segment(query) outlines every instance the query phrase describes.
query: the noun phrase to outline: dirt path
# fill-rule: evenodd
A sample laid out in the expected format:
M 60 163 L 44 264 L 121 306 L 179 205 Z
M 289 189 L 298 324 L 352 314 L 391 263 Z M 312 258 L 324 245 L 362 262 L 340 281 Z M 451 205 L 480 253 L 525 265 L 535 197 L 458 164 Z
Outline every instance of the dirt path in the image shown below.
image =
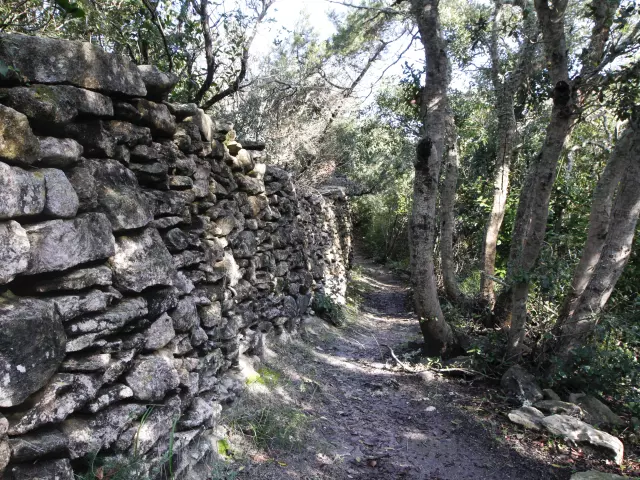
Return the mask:
M 466 387 L 458 381 L 433 378 L 428 381 L 398 370 L 381 343 L 394 347 L 421 338 L 417 321 L 408 312 L 406 283 L 367 260 L 359 259 L 360 271 L 358 282 L 365 291 L 361 311 L 345 328 L 337 329 L 316 322 L 305 330 L 304 339 L 277 346 L 268 354 L 264 364 L 271 379 L 249 394 L 249 400 L 232 409 L 231 416 L 246 421 L 230 437 L 231 444 L 238 447 L 234 468 L 240 469 L 238 479 L 394 479 L 398 478 L 434 480 L 527 479 L 561 478 L 546 465 L 531 460 L 515 450 L 499 443 L 498 438 L 478 422 L 477 412 L 471 413 L 458 401 Z M 287 447 L 256 447 L 253 426 L 247 427 L 247 420 L 258 407 L 275 416 L 281 407 L 294 408 L 305 416 L 302 431 L 292 428 L 291 442 L 284 441 Z

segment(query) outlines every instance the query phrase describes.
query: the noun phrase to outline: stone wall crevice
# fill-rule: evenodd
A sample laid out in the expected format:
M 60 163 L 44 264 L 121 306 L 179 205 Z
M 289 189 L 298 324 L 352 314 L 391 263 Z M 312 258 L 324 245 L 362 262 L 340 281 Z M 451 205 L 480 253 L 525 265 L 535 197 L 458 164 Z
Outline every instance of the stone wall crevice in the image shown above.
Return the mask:
M 351 249 L 349 203 L 343 190 L 298 188 L 287 171 L 262 163 L 264 144 L 236 142 L 231 124 L 217 121 L 192 104 L 172 104 L 166 99 L 178 79 L 151 66 L 140 66 L 84 43 L 0 33 L 0 58 L 18 72 L 0 79 L 0 476 L 3 480 L 40 479 L 72 480 L 74 467 L 91 454 L 120 455 L 149 454 L 150 465 L 167 444 L 174 421 L 176 446 L 192 449 L 188 458 L 175 467 L 186 479 L 195 459 L 204 457 L 215 447 L 200 439 L 216 425 L 223 405 L 233 400 L 243 389 L 233 373 L 241 355 L 259 354 L 267 337 L 295 333 L 318 291 L 344 304 Z

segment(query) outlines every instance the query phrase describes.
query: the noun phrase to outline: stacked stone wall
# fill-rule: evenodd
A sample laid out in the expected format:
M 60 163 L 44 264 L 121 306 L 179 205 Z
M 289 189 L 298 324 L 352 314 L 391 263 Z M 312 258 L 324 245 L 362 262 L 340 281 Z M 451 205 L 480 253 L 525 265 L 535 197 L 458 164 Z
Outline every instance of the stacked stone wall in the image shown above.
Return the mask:
M 82 462 L 93 455 L 147 456 L 157 460 L 167 451 L 170 431 L 175 452 L 192 446 L 171 468 L 178 477 L 198 478 L 193 467 L 214 447 L 197 439 L 215 427 L 223 405 L 233 400 L 243 387 L 232 375 L 241 354 L 259 354 L 267 337 L 295 333 L 318 291 L 344 303 L 350 248 L 349 207 L 343 191 L 334 188 L 323 191 L 297 188 L 288 172 L 264 164 L 263 145 L 237 142 L 230 124 L 213 119 L 193 104 L 175 104 L 165 101 L 178 78 L 149 66 L 139 66 L 85 43 L 6 34 L 0 36 L 0 58 L 11 70 L 0 78 L 0 479 L 72 479 Z

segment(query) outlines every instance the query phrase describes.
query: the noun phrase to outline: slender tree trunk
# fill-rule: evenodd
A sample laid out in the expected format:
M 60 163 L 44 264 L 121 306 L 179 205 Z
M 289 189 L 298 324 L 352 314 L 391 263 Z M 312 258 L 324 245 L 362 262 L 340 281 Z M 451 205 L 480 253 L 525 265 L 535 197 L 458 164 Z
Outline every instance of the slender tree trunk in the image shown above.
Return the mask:
M 614 197 L 623 174 L 631 161 L 633 143 L 637 141 L 637 134 L 631 127 L 627 127 L 618 140 L 594 191 L 589 220 L 589 227 L 585 243 L 579 263 L 575 270 L 571 286 L 560 311 L 557 326 L 562 325 L 567 318 L 573 315 L 577 300 L 581 296 L 590 280 L 600 259 L 609 228 Z
M 483 246 L 482 274 L 480 289 L 482 298 L 491 309 L 495 304 L 495 284 L 494 279 L 498 237 L 504 219 L 509 188 L 510 169 L 515 157 L 515 147 L 517 136 L 517 126 L 514 109 L 515 93 L 528 77 L 536 49 L 537 28 L 535 16 L 531 14 L 525 15 L 523 28 L 524 38 L 518 53 L 519 61 L 516 69 L 503 79 L 501 75 L 501 61 L 499 51 L 499 34 L 503 0 L 494 0 L 495 5 L 489 47 L 491 63 L 491 77 L 494 90 L 498 124 L 496 143 L 496 154 L 493 203 L 487 224 Z M 521 6 L 526 9 L 529 4 L 526 0 Z
M 416 18 L 425 52 L 426 66 L 426 81 L 422 99 L 422 109 L 424 133 L 416 148 L 415 176 L 413 194 L 413 206 L 410 229 L 410 255 L 413 291 L 416 311 L 425 341 L 425 349 L 429 355 L 446 355 L 454 348 L 455 340 L 452 329 L 445 320 L 438 298 L 434 264 L 434 249 L 437 225 L 436 214 L 440 168 L 445 146 L 445 138 L 449 112 L 447 93 L 449 81 L 449 66 L 446 54 L 446 45 L 442 36 L 438 10 L 439 0 L 411 0 L 412 9 Z
M 549 203 L 558 162 L 569 134 L 574 116 L 574 93 L 569 81 L 567 50 L 564 25 L 564 17 L 567 0 L 557 0 L 551 7 L 547 0 L 534 0 L 543 38 L 550 76 L 554 86 L 552 97 L 554 102 L 542 149 L 535 163 L 530 167 L 521 192 L 513 231 L 508 265 L 507 282 L 511 287 L 510 308 L 504 309 L 511 312 L 507 324 L 509 329 L 507 351 L 512 358 L 518 358 L 526 349 L 524 344 L 530 274 L 538 257 L 545 234 Z
M 526 349 L 524 343 L 527 312 L 526 308 L 531 274 L 542 246 L 547 223 L 549 202 L 558 162 L 572 127 L 579 105 L 577 101 L 580 93 L 580 104 L 588 92 L 581 90 L 580 80 L 590 76 L 602 58 L 612 18 L 620 1 L 596 2 L 606 4 L 606 8 L 593 8 L 594 21 L 589 46 L 583 54 L 580 74 L 573 83 L 569 79 L 564 17 L 568 0 L 534 0 L 540 28 L 543 38 L 550 77 L 554 85 L 552 96 L 554 103 L 542 150 L 536 162 L 529 170 L 525 184 L 521 192 L 510 251 L 507 280 L 511 287 L 510 307 L 501 309 L 511 313 L 509 325 L 508 352 L 511 357 L 518 358 Z
M 440 219 L 440 245 L 441 265 L 445 294 L 453 302 L 460 302 L 463 298 L 455 273 L 455 265 L 453 245 L 453 241 L 455 222 L 455 202 L 459 169 L 459 163 L 456 128 L 453 122 L 449 127 L 448 140 L 445 150 L 444 178 L 441 186 L 439 215 Z
M 608 300 L 630 257 L 635 232 L 640 211 L 640 127 L 636 126 L 633 136 L 633 146 L 630 152 L 630 158 L 616 196 L 605 241 L 600 255 L 600 259 L 582 293 L 574 305 L 572 315 L 565 320 L 560 328 L 560 356 L 567 358 L 575 348 L 580 345 L 597 324 L 598 316 Z
M 506 207 L 509 184 L 510 167 L 514 157 L 513 153 L 516 136 L 516 121 L 513 106 L 513 96 L 506 96 L 499 96 L 497 100 L 498 114 L 498 131 L 496 167 L 494 181 L 494 193 L 492 206 L 487 225 L 484 242 L 483 255 L 483 274 L 481 278 L 481 295 L 484 301 L 492 308 L 495 302 L 494 282 L 491 277 L 495 276 L 495 264 L 497 253 L 497 244 L 500 230 L 504 219 Z

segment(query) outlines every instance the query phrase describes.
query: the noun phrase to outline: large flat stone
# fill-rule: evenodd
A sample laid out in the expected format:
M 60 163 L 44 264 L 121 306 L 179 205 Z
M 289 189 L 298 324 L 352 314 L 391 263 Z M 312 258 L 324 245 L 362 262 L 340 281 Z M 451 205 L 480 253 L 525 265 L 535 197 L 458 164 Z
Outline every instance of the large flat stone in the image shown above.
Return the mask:
M 573 417 L 566 415 L 555 414 L 544 418 L 540 422 L 549 432 L 555 435 L 561 436 L 570 441 L 579 444 L 587 444 L 593 447 L 605 450 L 618 464 L 622 463 L 624 452 L 624 445 L 617 437 L 602 431 L 596 429 L 592 426 Z
M 34 406 L 30 409 L 14 424 L 9 428 L 9 435 L 15 436 L 24 434 L 45 425 L 58 423 L 66 419 L 68 415 L 78 410 L 89 401 L 94 398 L 101 384 L 100 376 L 83 374 L 58 373 L 51 380 Z
M 116 104 L 115 112 L 117 117 L 135 123 L 137 123 L 150 128 L 152 132 L 156 135 L 168 137 L 172 137 L 176 131 L 177 126 L 174 118 L 166 105 L 157 103 L 144 99 L 135 99 L 128 103 L 121 102 Z
M 124 167 L 118 162 L 114 160 L 99 161 L 95 160 L 88 160 L 82 164 L 90 170 L 95 181 L 97 196 L 98 209 L 108 217 L 114 231 L 119 231 L 143 227 L 153 220 L 153 212 L 152 207 L 140 188 L 134 173 Z
M 55 314 L 53 303 L 29 298 L 17 298 L 12 300 L 0 300 L 0 362 L 0 407 L 9 407 L 21 404 L 27 397 L 44 386 L 56 371 L 64 358 L 66 338 L 62 324 Z
M 18 217 L 36 215 L 43 211 L 45 204 L 45 182 L 43 173 L 31 172 L 18 167 L 12 167 L 4 163 L 0 163 L 0 219 L 8 219 Z
M 152 228 L 148 228 L 141 232 L 119 237 L 116 242 L 116 253 L 109 261 L 114 273 L 114 284 L 117 288 L 128 291 L 139 292 L 151 286 L 158 285 L 171 286 L 177 273 L 173 265 L 172 257 L 163 242 L 157 230 Z
M 64 456 L 67 452 L 68 441 L 65 435 L 58 430 L 52 429 L 41 431 L 35 434 L 11 438 L 9 441 L 11 452 L 12 460 L 17 463 L 33 461 L 44 457 L 56 455 Z
M 45 137 L 39 137 L 40 150 L 39 165 L 47 167 L 62 168 L 67 168 L 77 163 L 83 152 L 83 147 L 75 140 L 67 138 Z
M 87 43 L 50 38 L 29 36 L 18 34 L 1 34 L 0 39 L 0 57 L 8 64 L 19 70 L 21 75 L 33 83 L 54 84 L 69 84 L 84 88 L 110 93 L 119 93 L 132 96 L 145 96 L 147 92 L 137 67 L 125 57 L 105 52 L 97 46 Z
M 108 331 L 117 331 L 133 320 L 145 316 L 147 313 L 146 301 L 140 297 L 133 297 L 124 299 L 106 312 L 84 317 L 67 326 L 67 330 L 70 334 L 75 335 Z
M 35 282 L 32 286 L 33 290 L 39 293 L 44 293 L 58 291 L 80 290 L 94 286 L 110 286 L 112 283 L 112 270 L 106 266 L 99 266 L 82 269 L 72 271 L 53 278 L 43 279 Z
M 11 480 L 74 480 L 75 476 L 72 469 L 70 461 L 67 459 L 43 461 L 34 464 L 23 464 L 14 466 L 10 468 Z
M 0 160 L 17 165 L 27 166 L 36 162 L 39 156 L 39 143 L 36 137 L 31 130 L 27 117 L 13 109 L 0 104 Z M 2 50 L 1 41 L 0 42 L 0 51 Z M 0 58 L 3 58 L 1 52 Z
M 90 453 L 109 448 L 117 439 L 120 434 L 145 412 L 146 408 L 142 405 L 131 404 L 113 406 L 89 418 L 70 418 L 63 423 L 62 428 L 69 441 L 69 451 L 72 459 L 83 457 Z
M 66 85 L 34 85 L 29 87 L 16 87 L 8 89 L 0 89 L 0 95 L 2 99 L 2 103 L 13 109 L 22 113 L 35 125 L 43 129 L 49 129 L 53 126 L 69 123 L 79 115 L 89 115 L 99 117 L 112 117 L 114 112 L 112 102 L 110 98 L 95 92 Z
M 22 228 L 20 224 L 14 221 L 0 222 L 0 285 L 5 284 L 13 280 L 16 275 L 26 270 L 28 265 L 30 245 L 26 231 Z
M 28 226 L 26 229 L 31 247 L 29 266 L 25 274 L 35 274 L 39 273 L 65 270 L 79 264 L 111 257 L 115 252 L 115 243 L 111 230 L 111 226 L 106 216 L 100 213 L 88 213 L 71 220 L 54 220 Z

